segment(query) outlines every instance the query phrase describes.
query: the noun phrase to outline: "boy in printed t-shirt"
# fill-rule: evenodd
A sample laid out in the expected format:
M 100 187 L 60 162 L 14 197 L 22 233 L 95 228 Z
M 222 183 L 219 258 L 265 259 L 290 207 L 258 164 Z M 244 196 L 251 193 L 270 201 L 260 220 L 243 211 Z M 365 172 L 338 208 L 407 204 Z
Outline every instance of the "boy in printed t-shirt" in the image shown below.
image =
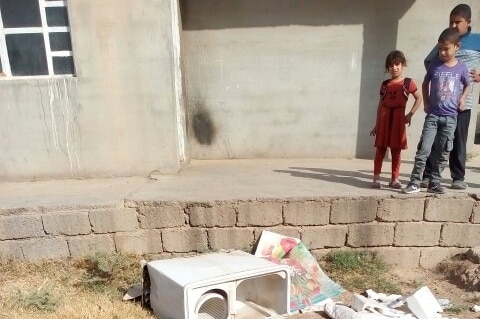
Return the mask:
M 455 56 L 459 48 L 460 33 L 454 28 L 447 28 L 440 35 L 438 41 L 438 52 L 440 61 L 432 62 L 429 66 L 422 85 L 422 91 L 425 111 L 427 115 L 425 119 L 418 150 L 416 153 L 414 167 L 412 171 L 410 183 L 403 189 L 403 193 L 414 193 L 419 192 L 422 175 L 427 160 L 431 152 L 432 166 L 432 177 L 428 186 L 428 192 L 441 194 L 446 192 L 441 184 L 442 178 L 441 174 L 446 165 L 449 153 L 453 146 L 453 138 L 457 123 L 457 116 L 459 111 L 463 111 L 465 107 L 465 101 L 470 89 L 470 78 L 468 69 L 465 63 L 458 60 Z M 435 142 L 435 148 L 431 148 Z
M 457 29 L 460 34 L 460 47 L 456 54 L 458 60 L 465 62 L 470 71 L 471 80 L 475 82 L 480 82 L 480 75 L 478 71 L 480 67 L 480 34 L 471 32 L 471 8 L 466 4 L 459 4 L 451 10 L 449 20 L 449 26 Z M 459 112 L 457 119 L 457 125 L 454 136 L 453 144 L 453 148 L 449 155 L 449 165 L 452 182 L 451 187 L 454 189 L 465 189 L 469 187 L 465 180 L 466 149 L 469 126 L 471 115 L 471 110 L 474 105 L 474 98 L 470 92 L 466 99 L 465 107 L 464 111 Z M 431 177 L 431 163 L 430 157 L 426 164 L 421 187 L 427 187 Z M 426 69 L 433 62 L 438 60 L 438 47 L 435 47 L 424 60 Z

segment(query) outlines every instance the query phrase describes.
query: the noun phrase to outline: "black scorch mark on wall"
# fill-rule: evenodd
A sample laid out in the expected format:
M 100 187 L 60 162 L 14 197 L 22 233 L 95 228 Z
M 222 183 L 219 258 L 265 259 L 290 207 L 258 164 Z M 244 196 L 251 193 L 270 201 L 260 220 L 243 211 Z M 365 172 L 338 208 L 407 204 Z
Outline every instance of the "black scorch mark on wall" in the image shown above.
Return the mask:
M 215 139 L 216 131 L 215 127 L 210 114 L 204 107 L 197 107 L 193 115 L 193 130 L 195 138 L 199 144 L 206 145 L 211 145 Z

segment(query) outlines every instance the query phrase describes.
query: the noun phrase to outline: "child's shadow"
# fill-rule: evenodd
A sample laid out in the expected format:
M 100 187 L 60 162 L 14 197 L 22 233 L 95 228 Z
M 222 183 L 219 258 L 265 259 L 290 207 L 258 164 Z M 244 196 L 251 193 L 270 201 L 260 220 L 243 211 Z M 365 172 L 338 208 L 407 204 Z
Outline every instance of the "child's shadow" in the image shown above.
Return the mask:
M 292 176 L 306 178 L 323 180 L 332 183 L 344 184 L 360 188 L 371 188 L 372 171 L 344 171 L 340 170 L 319 168 L 299 167 L 289 167 L 289 170 L 273 170 L 276 172 L 283 173 L 287 173 Z M 383 184 L 388 185 L 389 179 L 383 177 L 381 180 Z M 401 191 L 400 189 L 391 189 L 395 191 Z
M 287 173 L 295 177 L 315 179 L 323 180 L 332 183 L 344 184 L 360 188 L 371 188 L 371 180 L 374 173 L 370 170 L 348 171 L 321 168 L 299 167 L 289 167 L 289 170 L 273 170 L 276 172 L 283 173 Z M 387 186 L 390 181 L 389 177 L 382 177 L 380 180 L 383 185 L 383 188 L 392 190 L 393 191 L 401 192 L 401 189 L 394 189 Z M 410 174 L 400 174 L 400 180 L 404 187 L 410 180 Z M 470 189 L 480 188 L 480 184 L 466 181 Z M 445 179 L 442 181 L 446 184 L 451 184 L 451 179 Z M 466 167 L 468 168 L 473 170 L 473 167 Z

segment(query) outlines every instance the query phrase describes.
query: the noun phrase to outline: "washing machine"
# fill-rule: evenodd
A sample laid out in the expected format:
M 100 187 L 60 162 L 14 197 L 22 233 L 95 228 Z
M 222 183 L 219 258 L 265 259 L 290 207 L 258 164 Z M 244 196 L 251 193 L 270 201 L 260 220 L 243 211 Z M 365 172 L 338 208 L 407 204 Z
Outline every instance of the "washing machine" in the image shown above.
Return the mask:
M 153 310 L 155 315 L 163 319 L 252 319 L 271 318 L 283 315 L 290 314 L 290 267 L 286 265 L 279 265 L 264 259 L 239 250 L 226 252 L 210 253 L 195 256 L 152 261 L 147 263 L 143 268 L 143 298 Z

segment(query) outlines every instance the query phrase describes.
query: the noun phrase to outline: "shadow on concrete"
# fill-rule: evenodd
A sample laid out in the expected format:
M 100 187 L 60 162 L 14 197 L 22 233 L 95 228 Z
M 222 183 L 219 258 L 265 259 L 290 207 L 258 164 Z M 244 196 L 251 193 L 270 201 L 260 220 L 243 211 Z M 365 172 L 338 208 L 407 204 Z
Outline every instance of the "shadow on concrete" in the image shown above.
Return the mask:
M 480 167 L 468 166 L 466 166 L 466 169 L 469 169 L 473 171 L 474 172 L 480 172 Z
M 183 30 L 207 30 L 258 27 L 266 27 L 296 25 L 321 26 L 351 24 L 377 25 L 383 21 L 395 28 L 398 21 L 416 0 L 407 0 L 403 1 L 389 0 L 380 1 L 376 0 L 364 0 L 360 1 L 342 0 L 331 1 L 327 0 L 258 0 L 254 1 L 248 0 L 180 0 L 182 24 Z M 376 29 L 374 34 L 388 35 L 389 38 L 396 40 L 396 34 L 389 33 L 385 30 Z
M 273 172 L 290 174 L 290 176 L 294 177 L 316 179 L 332 183 L 344 184 L 360 188 L 371 188 L 371 181 L 373 173 L 372 170 L 361 170 L 355 171 L 320 168 L 300 167 L 289 167 L 289 170 L 275 170 Z M 404 186 L 410 181 L 410 174 L 404 173 L 400 173 L 400 180 Z M 381 179 L 384 188 L 388 188 L 387 184 L 391 181 L 387 174 L 384 173 Z M 469 186 L 469 189 L 480 189 L 480 184 L 469 182 L 467 177 L 467 182 Z M 444 179 L 443 184 L 448 185 L 451 183 L 451 179 Z M 395 189 L 390 189 L 394 192 L 401 192 L 401 190 Z M 388 161 L 384 164 L 390 164 Z
M 359 158 L 369 158 L 373 156 L 369 131 L 375 120 L 379 86 L 379 74 L 383 73 L 383 65 L 386 54 L 397 47 L 398 28 L 399 20 L 416 0 L 386 0 L 382 1 L 372 0 L 353 1 L 349 0 L 255 0 L 180 0 L 182 26 L 183 30 L 188 31 L 268 27 L 295 25 L 318 26 L 343 25 L 353 25 L 357 24 L 363 26 L 363 42 L 361 68 L 360 96 L 358 114 L 358 127 L 355 156 Z M 187 113 L 195 106 L 186 105 Z M 331 113 L 323 115 L 319 114 L 315 116 L 331 116 Z M 328 134 L 328 132 L 319 131 L 319 134 Z M 345 41 L 348 41 L 348 35 L 345 35 Z M 346 107 L 344 104 L 336 107 Z M 332 83 L 336 87 L 339 83 Z M 247 124 L 244 129 L 249 129 Z M 331 58 L 325 55 L 325 59 Z
M 319 169 L 314 172 L 309 172 L 310 169 L 301 170 L 303 168 L 293 168 L 290 170 L 274 170 L 274 172 L 281 173 L 286 173 L 291 175 L 289 176 L 305 178 L 317 179 L 335 183 L 345 184 L 360 188 L 370 188 L 370 182 L 365 181 L 358 178 L 366 178 L 366 174 L 355 172 L 349 172 L 334 170 L 329 170 L 332 172 L 322 172 L 322 169 Z
M 291 174 L 289 176 L 304 178 L 317 179 L 326 181 L 332 183 L 344 184 L 360 188 L 366 188 L 371 189 L 372 171 L 347 171 L 332 169 L 302 167 L 289 167 L 289 170 L 274 170 L 274 172 Z M 391 180 L 387 177 L 382 177 L 381 180 L 384 185 L 384 187 L 388 189 L 387 185 Z M 401 190 L 391 188 L 392 192 L 401 192 Z M 402 179 L 402 183 L 406 183 L 408 179 Z M 408 177 L 407 175 L 402 177 Z

